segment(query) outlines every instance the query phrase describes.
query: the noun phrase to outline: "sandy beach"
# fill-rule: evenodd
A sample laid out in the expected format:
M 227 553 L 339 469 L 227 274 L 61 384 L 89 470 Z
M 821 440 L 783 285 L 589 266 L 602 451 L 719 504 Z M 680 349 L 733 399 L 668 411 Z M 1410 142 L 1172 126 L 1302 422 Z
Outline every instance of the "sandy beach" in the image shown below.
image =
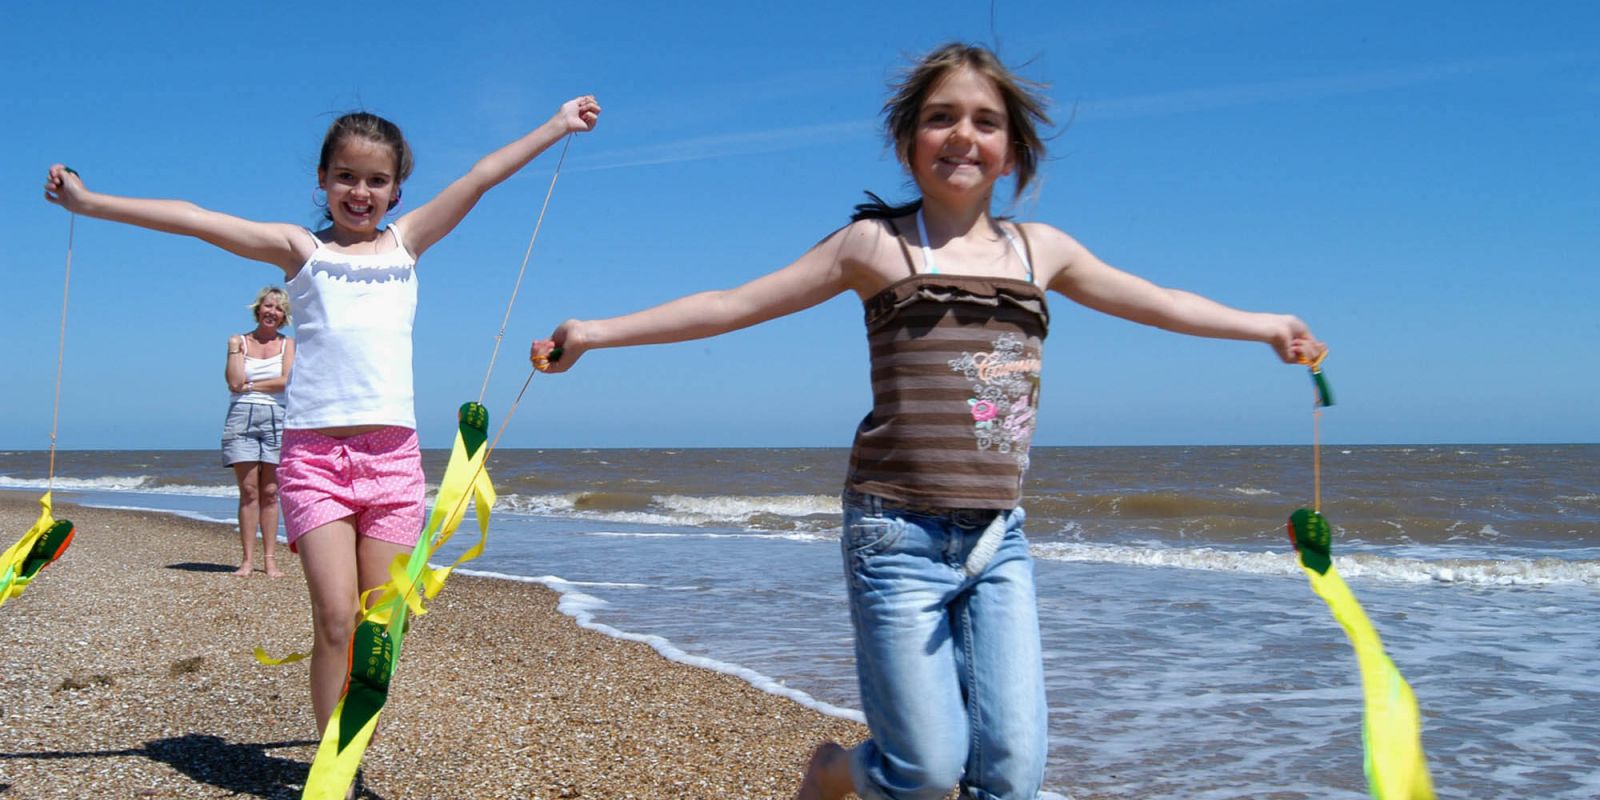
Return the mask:
M 279 547 L 282 579 L 231 577 L 240 554 L 233 528 L 161 515 L 58 505 L 55 516 L 75 521 L 78 535 L 66 555 L 0 611 L 0 793 L 7 799 L 106 797 L 298 797 L 316 745 L 304 665 L 261 667 L 251 655 L 257 644 L 276 655 L 310 648 L 309 606 L 297 558 Z M 812 744 L 826 737 L 849 743 L 865 737 L 864 729 L 757 690 L 735 678 L 670 662 L 645 645 L 587 632 L 556 610 L 557 594 L 535 585 L 457 575 L 411 631 L 378 739 L 365 758 L 366 798 L 779 798 L 791 795 Z M 0 493 L 0 530 L 11 540 L 37 517 L 37 501 L 22 494 Z

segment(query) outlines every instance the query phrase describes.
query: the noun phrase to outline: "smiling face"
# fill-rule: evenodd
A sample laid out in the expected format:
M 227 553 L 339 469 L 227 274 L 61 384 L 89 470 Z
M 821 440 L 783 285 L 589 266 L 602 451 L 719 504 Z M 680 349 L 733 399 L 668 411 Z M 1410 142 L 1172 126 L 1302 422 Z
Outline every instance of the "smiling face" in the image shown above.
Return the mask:
M 326 192 L 328 213 L 335 226 L 356 233 L 372 233 L 392 205 L 397 187 L 397 160 L 392 149 L 384 144 L 360 137 L 345 136 L 333 148 L 326 166 L 318 170 L 319 186 Z
M 962 67 L 948 72 L 929 92 L 918 113 L 914 140 L 910 152 L 910 171 L 924 194 L 991 192 L 995 182 L 1012 172 L 1014 165 L 1006 105 L 1004 99 L 992 80 L 970 68 Z
M 270 293 L 262 297 L 255 309 L 255 316 L 259 324 L 268 328 L 275 329 L 281 328 L 285 323 L 287 315 L 277 296 Z

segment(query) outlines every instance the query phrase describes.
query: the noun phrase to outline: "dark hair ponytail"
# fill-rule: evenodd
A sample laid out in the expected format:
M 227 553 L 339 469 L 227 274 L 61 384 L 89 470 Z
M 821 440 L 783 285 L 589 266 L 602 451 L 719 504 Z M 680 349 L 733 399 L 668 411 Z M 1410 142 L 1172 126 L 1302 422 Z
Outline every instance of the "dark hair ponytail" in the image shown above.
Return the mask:
M 864 191 L 871 200 L 855 205 L 851 217 L 851 222 L 856 222 L 864 220 L 883 220 L 897 218 L 914 212 L 921 208 L 923 202 L 920 198 L 903 204 L 895 205 L 890 204 L 871 191 Z

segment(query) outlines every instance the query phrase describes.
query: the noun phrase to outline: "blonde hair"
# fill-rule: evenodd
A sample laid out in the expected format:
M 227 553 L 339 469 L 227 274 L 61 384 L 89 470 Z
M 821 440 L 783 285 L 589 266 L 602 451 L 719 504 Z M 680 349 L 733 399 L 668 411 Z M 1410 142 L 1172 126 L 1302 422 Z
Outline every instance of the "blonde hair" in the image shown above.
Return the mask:
M 921 111 L 931 90 L 948 74 L 963 67 L 991 80 L 1004 103 L 1016 169 L 1015 198 L 1020 198 L 1037 173 L 1038 165 L 1046 152 L 1037 126 L 1052 124 L 1046 112 L 1048 103 L 1042 92 L 1045 85 L 1022 78 L 1011 71 L 989 50 L 983 46 L 949 43 L 931 52 L 902 74 L 900 80 L 891 86 L 893 93 L 883 106 L 885 131 L 902 165 L 909 166 Z
M 253 320 L 259 323 L 259 307 L 269 296 L 275 299 L 283 313 L 283 321 L 278 327 L 288 326 L 292 324 L 292 320 L 290 300 L 285 290 L 277 286 L 266 286 L 259 291 L 254 301 L 249 306 Z

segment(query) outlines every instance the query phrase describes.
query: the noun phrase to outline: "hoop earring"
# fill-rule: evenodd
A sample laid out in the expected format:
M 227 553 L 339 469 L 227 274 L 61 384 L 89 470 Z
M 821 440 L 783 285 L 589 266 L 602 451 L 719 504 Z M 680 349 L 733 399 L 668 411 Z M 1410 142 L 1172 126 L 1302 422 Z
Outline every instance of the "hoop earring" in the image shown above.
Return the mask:
M 386 211 L 386 215 L 390 215 L 394 214 L 401 204 L 402 198 L 402 191 L 397 188 L 393 200 Z
M 327 210 L 328 206 L 325 193 L 323 193 L 320 199 L 318 193 L 324 191 L 320 187 L 314 187 L 311 193 L 312 202 L 314 206 L 320 209 Z

